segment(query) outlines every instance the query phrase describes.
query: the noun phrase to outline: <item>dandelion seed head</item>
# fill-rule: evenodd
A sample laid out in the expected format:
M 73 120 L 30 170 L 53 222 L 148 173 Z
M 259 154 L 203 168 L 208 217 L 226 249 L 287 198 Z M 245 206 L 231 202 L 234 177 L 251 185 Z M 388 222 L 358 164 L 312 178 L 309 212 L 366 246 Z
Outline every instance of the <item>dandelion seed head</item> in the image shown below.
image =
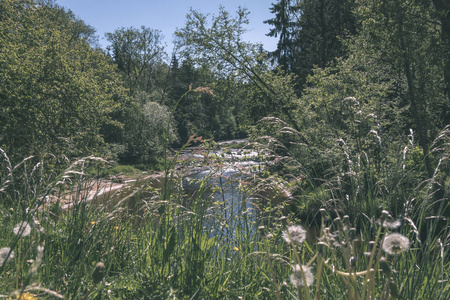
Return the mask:
M 27 222 L 23 222 L 18 224 L 13 228 L 13 233 L 18 236 L 23 237 L 29 236 L 31 232 L 31 227 Z
M 8 247 L 5 247 L 0 249 L 0 266 L 4 264 L 2 263 L 6 262 L 4 261 L 9 262 L 14 256 L 14 251 L 10 251 L 12 250 Z M 9 253 L 9 258 L 8 256 Z
M 314 277 L 311 271 L 311 268 L 304 265 L 301 266 L 297 264 L 293 268 L 293 272 L 290 277 L 290 280 L 293 285 L 297 287 L 303 287 L 304 283 L 302 274 L 301 269 L 302 269 L 305 276 L 306 284 L 306 286 L 310 286 L 312 285 L 314 281 Z
M 401 221 L 397 219 L 397 220 L 392 217 L 388 211 L 384 210 L 383 209 L 380 219 L 377 220 L 377 224 L 385 228 L 392 230 L 398 229 L 401 225 Z
M 397 229 L 401 226 L 401 222 L 400 220 L 396 220 L 392 219 L 393 220 L 384 220 L 383 224 L 381 225 L 385 228 L 392 230 Z
M 383 245 L 383 250 L 388 254 L 393 255 L 397 255 L 403 252 L 408 250 L 410 246 L 410 242 L 408 238 L 401 234 L 397 233 L 393 233 L 385 236 L 384 242 Z
M 298 225 L 287 226 L 287 230 L 283 231 L 282 236 L 282 237 L 287 243 L 291 243 L 289 236 L 290 233 L 292 240 L 295 244 L 299 244 L 303 243 L 306 238 L 306 230 L 304 230 L 302 226 Z
M 389 211 L 385 210 L 382 210 L 381 214 L 382 216 L 383 218 L 383 216 L 386 217 L 390 216 L 390 215 Z

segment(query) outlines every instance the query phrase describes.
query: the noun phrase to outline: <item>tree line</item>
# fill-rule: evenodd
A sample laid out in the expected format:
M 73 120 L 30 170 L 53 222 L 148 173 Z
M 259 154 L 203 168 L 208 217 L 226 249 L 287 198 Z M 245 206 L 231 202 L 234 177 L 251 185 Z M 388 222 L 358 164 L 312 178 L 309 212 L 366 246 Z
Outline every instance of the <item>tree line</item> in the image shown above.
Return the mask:
M 161 32 L 151 28 L 120 28 L 105 35 L 109 43 L 106 49 L 99 49 L 94 29 L 53 1 L 17 0 L 3 0 L 0 4 L 0 147 L 16 162 L 32 154 L 38 157 L 62 155 L 69 159 L 85 155 L 98 154 L 131 163 L 151 163 L 157 160 L 167 139 L 172 146 L 180 146 L 194 135 L 219 140 L 269 133 L 280 134 L 273 125 L 264 125 L 259 121 L 267 117 L 279 118 L 295 131 L 300 142 L 308 148 L 309 163 L 320 160 L 320 165 L 311 166 L 311 170 L 323 175 L 332 163 L 317 153 L 334 147 L 336 140 L 343 139 L 357 150 L 368 150 L 377 141 L 363 142 L 370 134 L 386 142 L 406 140 L 412 129 L 417 142 L 414 146 L 422 155 L 425 173 L 433 175 L 433 155 L 430 151 L 434 140 L 450 121 L 450 5 L 444 0 L 423 1 L 323 0 L 278 0 L 269 8 L 274 17 L 265 22 L 273 27 L 267 34 L 279 39 L 276 51 L 268 52 L 260 45 L 247 42 L 243 39 L 250 12 L 241 8 L 233 14 L 220 7 L 218 14 L 211 17 L 193 9 L 187 14 L 185 26 L 175 32 L 174 52 L 170 57 L 165 51 Z M 209 87 L 214 93 L 195 93 L 196 87 Z M 295 147 L 291 152 L 306 154 Z

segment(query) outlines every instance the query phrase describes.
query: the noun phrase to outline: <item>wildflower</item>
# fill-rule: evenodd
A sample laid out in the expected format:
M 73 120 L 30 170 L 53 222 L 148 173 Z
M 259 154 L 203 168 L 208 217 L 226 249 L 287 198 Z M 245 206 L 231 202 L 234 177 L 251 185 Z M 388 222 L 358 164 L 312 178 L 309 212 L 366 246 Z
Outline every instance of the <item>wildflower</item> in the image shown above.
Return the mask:
M 282 237 L 287 243 L 291 242 L 289 237 L 289 233 L 292 239 L 292 241 L 296 244 L 301 244 L 306 238 L 306 230 L 304 230 L 302 226 L 298 225 L 291 225 L 293 226 L 288 226 L 286 231 L 283 231 L 282 236 Z
M 18 299 L 19 300 L 30 300 L 37 299 L 33 294 L 26 292 L 28 293 L 23 293 L 19 295 L 19 294 L 17 295 L 13 298 L 9 297 L 8 300 Z
M 239 251 L 239 248 L 235 246 L 234 246 L 233 250 L 235 251 Z
M 306 286 L 311 286 L 313 283 L 314 279 L 313 275 L 311 271 L 311 268 L 304 265 L 301 266 L 297 264 L 293 268 L 293 272 L 290 277 L 290 280 L 293 285 L 297 287 L 303 287 L 304 283 L 302 274 L 301 270 L 303 270 L 306 282 Z
M 91 221 L 90 223 L 91 225 L 95 225 L 96 222 L 95 221 Z
M 385 236 L 384 242 L 383 245 L 383 250 L 387 253 L 391 255 L 397 255 L 409 249 L 410 245 L 410 243 L 409 239 L 401 234 L 396 233 L 392 233 Z
M 21 237 L 29 236 L 31 232 L 31 227 L 27 222 L 23 222 L 18 224 L 14 227 L 13 232 L 14 234 Z
M 0 266 L 4 264 L 2 263 L 6 262 L 4 261 L 8 262 L 14 257 L 14 253 L 9 247 L 5 247 L 0 249 Z
M 119 226 L 114 226 L 115 231 L 116 230 L 119 230 Z

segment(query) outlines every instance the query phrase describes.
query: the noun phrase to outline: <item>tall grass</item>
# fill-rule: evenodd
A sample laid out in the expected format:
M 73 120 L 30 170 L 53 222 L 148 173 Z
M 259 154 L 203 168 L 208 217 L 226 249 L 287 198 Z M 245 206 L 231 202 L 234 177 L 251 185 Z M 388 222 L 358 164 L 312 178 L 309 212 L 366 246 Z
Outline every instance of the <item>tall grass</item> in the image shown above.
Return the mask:
M 187 193 L 183 188 L 182 175 L 174 171 L 178 166 L 168 158 L 163 189 L 158 189 L 139 181 L 110 194 L 101 202 L 91 200 L 88 191 L 93 182 L 85 175 L 88 165 L 102 160 L 92 157 L 74 162 L 59 174 L 50 175 L 43 168 L 44 162 L 29 158 L 12 167 L 6 153 L 1 152 L 0 199 L 0 243 L 1 253 L 0 276 L 0 297 L 28 299 L 241 299 L 440 299 L 447 299 L 449 292 L 449 230 L 447 221 L 449 181 L 445 175 L 448 155 L 448 128 L 432 146 L 437 158 L 433 177 L 425 180 L 414 171 L 415 161 L 403 155 L 386 166 L 377 166 L 370 154 L 349 152 L 341 141 L 344 168 L 348 169 L 346 180 L 326 179 L 320 187 L 316 183 L 302 196 L 298 196 L 297 186 L 286 183 L 282 186 L 292 190 L 286 201 L 256 200 L 252 196 L 260 193 L 241 178 L 224 178 L 219 176 L 225 165 L 218 157 L 205 152 L 205 158 L 215 171 L 199 181 L 196 193 Z M 322 208 L 319 228 L 309 230 L 308 236 L 300 242 L 290 232 L 291 226 L 302 222 L 306 229 L 310 225 L 286 211 L 286 206 L 303 206 L 302 199 L 317 201 Z M 410 245 L 394 256 L 382 249 L 390 233 L 399 233 L 409 240 Z M 224 197 L 227 185 L 237 183 L 244 202 L 249 201 L 251 206 L 239 204 L 239 209 L 230 204 L 231 200 Z M 26 223 L 32 228 L 29 235 L 13 232 L 18 224 L 24 234 Z M 62 204 L 69 201 L 71 206 L 63 210 Z M 275 192 L 287 194 L 282 187 Z M 276 177 L 260 174 L 267 179 Z

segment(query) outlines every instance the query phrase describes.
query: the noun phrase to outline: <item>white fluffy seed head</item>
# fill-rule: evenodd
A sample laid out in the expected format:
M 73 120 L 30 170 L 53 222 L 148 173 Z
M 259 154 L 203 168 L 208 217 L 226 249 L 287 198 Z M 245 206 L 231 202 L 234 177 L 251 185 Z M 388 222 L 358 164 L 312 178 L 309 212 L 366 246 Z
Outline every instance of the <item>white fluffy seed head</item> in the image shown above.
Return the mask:
M 4 264 L 2 263 L 6 262 L 4 261 L 9 262 L 14 256 L 14 251 L 11 251 L 11 248 L 7 247 L 5 247 L 0 249 L 0 266 Z
M 296 287 L 302 287 L 305 285 L 304 282 L 301 270 L 303 270 L 306 282 L 306 286 L 308 286 L 308 287 L 312 285 L 314 281 L 314 277 L 311 271 L 311 268 L 304 265 L 301 266 L 297 264 L 293 268 L 293 272 L 290 277 L 290 280 L 292 284 Z
M 385 236 L 383 244 L 383 249 L 387 254 L 392 255 L 397 255 L 403 252 L 408 250 L 410 246 L 410 242 L 408 238 L 401 234 L 397 233 L 393 233 Z
M 13 233 L 18 236 L 23 237 L 29 236 L 31 232 L 31 227 L 27 222 L 23 222 L 18 224 L 13 228 Z
M 298 225 L 287 226 L 287 230 L 283 231 L 282 236 L 282 237 L 287 243 L 291 243 L 289 236 L 289 233 L 292 239 L 292 241 L 296 244 L 300 244 L 304 242 L 305 241 L 307 232 L 303 228 L 302 226 Z

